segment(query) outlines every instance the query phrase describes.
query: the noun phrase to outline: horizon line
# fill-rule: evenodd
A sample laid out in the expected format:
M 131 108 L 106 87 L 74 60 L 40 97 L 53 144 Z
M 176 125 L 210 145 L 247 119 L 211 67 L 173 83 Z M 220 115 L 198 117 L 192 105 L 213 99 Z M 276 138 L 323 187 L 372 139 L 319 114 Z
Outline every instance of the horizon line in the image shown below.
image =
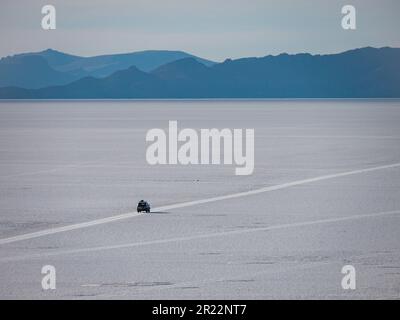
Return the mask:
M 222 101 L 220 102 L 229 101 L 233 102 L 248 101 L 295 101 L 364 101 L 400 101 L 400 97 L 389 98 L 383 97 L 375 97 L 367 98 L 360 97 L 356 98 L 104 98 L 56 98 L 22 98 L 4 99 L 0 98 L 0 102 L 44 102 L 48 101 L 49 102 L 53 101 L 62 102 L 86 102 L 95 101 L 99 102 L 103 101 L 106 102 L 110 101 L 129 102 L 147 102 L 166 101 L 177 102 L 192 101 L 194 102 L 199 101 Z

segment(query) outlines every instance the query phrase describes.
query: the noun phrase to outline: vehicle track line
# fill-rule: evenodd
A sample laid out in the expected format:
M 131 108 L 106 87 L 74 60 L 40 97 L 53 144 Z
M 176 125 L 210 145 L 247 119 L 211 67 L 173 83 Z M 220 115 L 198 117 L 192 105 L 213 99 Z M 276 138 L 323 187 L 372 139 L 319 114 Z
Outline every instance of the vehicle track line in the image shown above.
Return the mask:
M 197 200 L 174 204 L 159 207 L 152 209 L 155 211 L 166 211 L 181 208 L 204 204 L 219 201 L 254 195 L 266 192 L 274 191 L 311 183 L 359 174 L 400 167 L 400 163 L 391 164 L 367 168 L 332 174 L 320 176 L 312 178 L 299 180 L 281 184 L 270 186 L 248 191 Z M 2 245 L 16 242 L 50 235 L 89 227 L 114 222 L 143 215 L 135 212 L 126 213 L 118 215 L 94 220 L 86 222 L 69 225 L 61 227 L 52 228 L 36 232 L 28 233 L 6 238 L 0 239 L 0 245 Z
M 276 225 L 266 227 L 252 228 L 219 232 L 186 236 L 171 238 L 135 242 L 113 245 L 72 249 L 26 255 L 8 257 L 0 258 L 0 262 L 10 262 L 47 257 L 51 257 L 63 255 L 75 254 L 111 250 L 146 246 L 180 242 L 186 241 L 215 238 L 236 235 L 240 235 L 252 233 L 269 231 L 292 228 L 310 226 L 321 224 L 334 223 L 352 220 L 357 220 L 367 218 L 373 218 L 392 215 L 400 215 L 400 210 L 396 210 L 394 211 L 387 211 L 368 214 L 356 215 L 315 220 Z

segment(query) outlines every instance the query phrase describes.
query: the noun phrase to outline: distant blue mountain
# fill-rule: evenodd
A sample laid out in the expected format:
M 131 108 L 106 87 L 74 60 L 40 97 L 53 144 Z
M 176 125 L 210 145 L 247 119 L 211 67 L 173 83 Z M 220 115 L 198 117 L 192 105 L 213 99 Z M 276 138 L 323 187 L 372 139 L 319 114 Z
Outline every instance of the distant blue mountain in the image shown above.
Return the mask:
M 50 67 L 46 59 L 38 55 L 22 55 L 18 56 L 4 58 L 0 60 L 0 87 L 9 86 L 15 86 L 25 88 L 39 88 L 51 85 L 61 85 L 78 79 L 78 78 L 70 74 L 58 71 Z
M 178 60 L 160 66 L 150 72 L 146 72 L 136 67 L 118 71 L 104 78 L 85 77 L 66 85 L 30 90 L 14 87 L 0 88 L 0 98 L 85 99 L 162 98 L 400 98 L 400 48 L 372 48 L 368 47 L 347 51 L 339 54 L 323 55 L 298 54 L 294 55 L 284 54 L 259 58 L 246 58 L 235 60 L 227 60 L 222 63 L 206 65 L 191 57 Z
M 181 59 L 191 57 L 207 66 L 212 66 L 214 62 L 194 56 L 190 54 L 180 51 L 166 51 L 161 50 L 145 51 L 122 54 L 105 55 L 90 57 L 83 57 L 71 55 L 54 50 L 49 49 L 44 51 L 33 53 L 24 53 L 4 58 L 0 60 L 0 87 L 11 86 L 15 86 L 32 89 L 54 85 L 66 84 L 84 77 L 90 76 L 98 78 L 104 78 L 118 71 L 134 66 L 143 71 L 148 72 L 164 64 Z

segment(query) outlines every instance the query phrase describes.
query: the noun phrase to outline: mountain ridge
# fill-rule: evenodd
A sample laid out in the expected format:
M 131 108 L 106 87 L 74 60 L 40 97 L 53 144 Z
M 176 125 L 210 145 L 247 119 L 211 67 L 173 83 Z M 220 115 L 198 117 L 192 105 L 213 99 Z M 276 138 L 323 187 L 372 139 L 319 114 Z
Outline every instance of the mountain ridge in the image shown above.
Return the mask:
M 184 58 L 193 58 L 206 65 L 213 65 L 215 62 L 198 57 L 183 51 L 159 50 L 148 50 L 128 53 L 100 55 L 89 57 L 84 57 L 73 55 L 51 49 L 47 49 L 42 51 L 17 54 L 12 56 L 3 57 L 0 61 L 0 87 L 11 86 L 17 85 L 27 89 L 37 89 L 41 87 L 56 85 L 63 85 L 87 76 L 92 76 L 98 78 L 103 78 L 108 76 L 119 70 L 124 70 L 134 65 L 142 71 L 149 72 L 164 64 Z M 25 76 L 19 69 L 14 67 L 16 62 L 25 61 L 25 66 L 27 69 L 35 67 L 27 63 L 32 57 L 42 58 L 47 62 L 47 66 L 42 66 L 42 70 L 36 69 L 36 78 L 27 77 L 24 81 L 7 81 L 12 78 L 21 79 Z M 54 81 L 49 77 L 41 77 L 42 74 L 49 74 L 54 72 Z
M 235 60 L 227 59 L 223 62 L 207 66 L 190 57 L 167 63 L 150 72 L 144 72 L 134 66 L 123 71 L 118 71 L 104 78 L 92 80 L 78 80 L 63 86 L 54 86 L 33 90 L 17 88 L 0 88 L 0 98 L 63 99 L 136 99 L 227 98 L 400 98 L 400 48 L 379 48 L 365 47 L 329 55 L 314 55 L 303 53 L 293 55 L 283 54 L 273 56 L 241 58 Z

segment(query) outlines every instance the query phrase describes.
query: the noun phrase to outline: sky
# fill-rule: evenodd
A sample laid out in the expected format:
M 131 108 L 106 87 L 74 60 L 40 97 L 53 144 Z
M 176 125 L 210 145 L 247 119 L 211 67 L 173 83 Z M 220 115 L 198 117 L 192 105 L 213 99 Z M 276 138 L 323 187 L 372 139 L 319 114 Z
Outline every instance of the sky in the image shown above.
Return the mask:
M 18 53 L 39 51 L 49 48 L 76 55 L 87 56 L 148 50 L 182 50 L 207 59 L 222 61 L 226 59 L 274 54 L 307 52 L 315 54 L 334 53 L 366 46 L 381 47 L 385 46 L 400 47 L 400 0 L 394 0 L 196 0 L 44 0 L 0 0 L 0 57 Z M 350 4 L 356 8 L 357 30 L 344 30 L 341 25 L 342 14 L 341 7 Z M 43 30 L 41 26 L 42 15 L 41 8 L 49 3 L 56 8 L 56 30 Z

